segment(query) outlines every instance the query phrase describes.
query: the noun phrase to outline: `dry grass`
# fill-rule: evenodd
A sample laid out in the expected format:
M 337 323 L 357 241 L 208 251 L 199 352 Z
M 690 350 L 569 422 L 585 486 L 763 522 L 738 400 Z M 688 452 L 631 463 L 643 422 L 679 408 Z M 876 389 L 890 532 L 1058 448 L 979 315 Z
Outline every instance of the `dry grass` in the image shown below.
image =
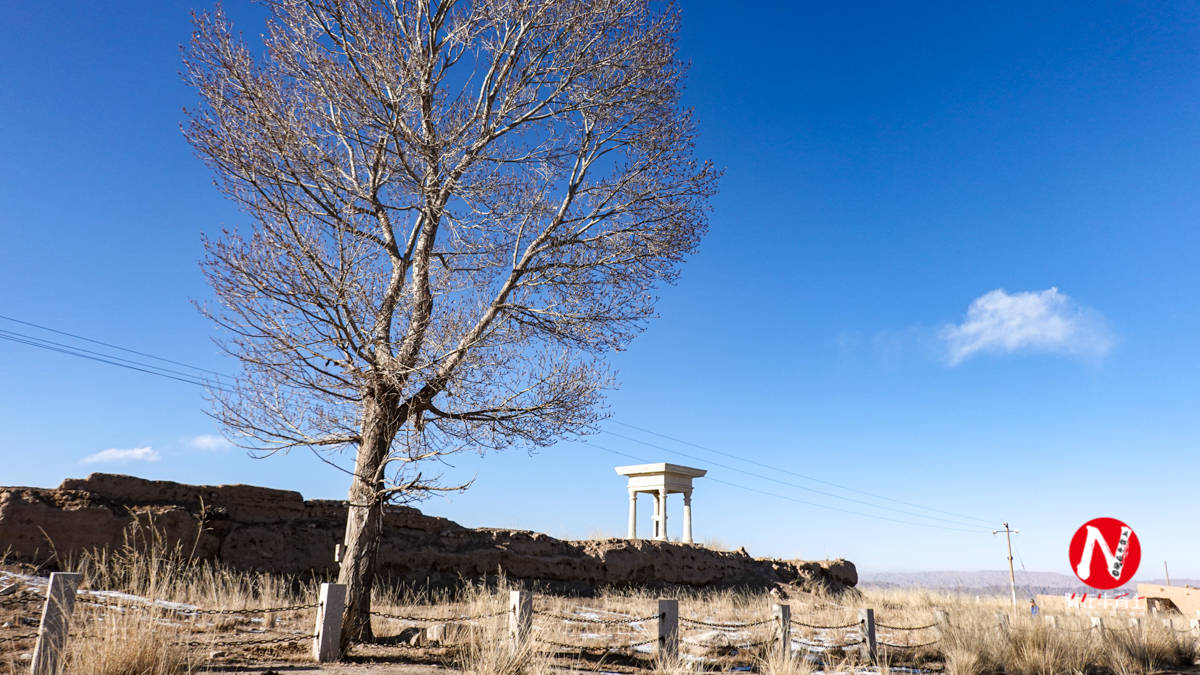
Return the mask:
M 64 672 L 80 675 L 177 675 L 195 672 L 201 664 L 200 656 L 177 644 L 175 631 L 163 629 L 168 617 L 137 613 L 106 613 L 105 621 L 89 624 L 90 639 L 69 640 Z
M 764 675 L 809 675 L 815 672 L 815 665 L 801 652 L 790 651 L 786 654 L 777 649 L 772 649 L 765 652 L 757 661 L 757 670 Z
M 375 617 L 372 625 L 382 645 L 353 648 L 359 656 L 384 655 L 441 664 L 462 672 L 495 675 L 540 675 L 565 668 L 627 672 L 690 673 L 749 666 L 766 675 L 856 672 L 866 665 L 860 646 L 838 647 L 860 641 L 859 609 L 874 608 L 880 642 L 910 646 L 937 640 L 937 645 L 913 648 L 879 648 L 878 673 L 897 667 L 930 667 L 954 675 L 1145 674 L 1192 666 L 1197 657 L 1197 635 L 1172 631 L 1152 617 L 1133 628 L 1123 619 L 1105 616 L 1106 632 L 1091 631 L 1089 616 L 1059 616 L 1057 628 L 1023 614 L 1001 627 L 996 614 L 1009 612 L 1008 598 L 981 598 L 925 591 L 873 591 L 832 595 L 792 589 L 789 601 L 794 620 L 833 629 L 793 626 L 792 636 L 803 647 L 784 655 L 773 642 L 775 627 L 770 623 L 733 629 L 700 624 L 748 624 L 768 620 L 773 599 L 767 594 L 728 592 L 686 592 L 612 591 L 586 599 L 537 594 L 532 639 L 516 647 L 509 638 L 506 610 L 510 588 L 503 579 L 487 585 L 465 582 L 455 591 L 428 592 L 388 586 L 378 587 L 372 604 L 381 613 L 432 618 L 431 623 Z M 204 607 L 244 610 L 251 615 L 263 608 L 312 602 L 317 583 L 272 575 L 235 572 L 189 557 L 181 545 L 169 546 L 149 527 L 131 529 L 124 546 L 114 552 L 87 554 L 69 565 L 85 574 L 84 588 L 110 590 Z M 203 643 L 249 629 L 271 628 L 270 621 L 248 618 L 183 618 L 159 607 L 123 612 L 80 604 L 72 630 L 65 671 L 85 675 L 180 675 L 195 672 L 212 656 L 209 649 L 181 647 L 180 636 Z M 681 653 L 672 659 L 657 659 L 653 647 L 629 646 L 657 639 L 657 601 L 664 593 L 679 600 Z M 311 631 L 313 615 L 311 610 L 273 615 L 286 631 Z M 432 623 L 446 623 L 442 640 L 432 644 L 419 629 Z M 910 631 L 895 629 L 933 624 L 940 610 L 948 613 L 950 624 Z M 276 650 L 275 659 L 305 661 L 301 651 Z M 21 668 L 11 654 L 0 658 L 15 670 Z M 252 663 L 257 651 L 240 652 L 243 662 Z
M 117 591 L 151 598 L 200 606 L 250 610 L 298 603 L 315 596 L 318 584 L 315 579 L 303 580 L 275 574 L 236 572 L 219 565 L 192 557 L 181 542 L 169 544 L 151 520 L 144 522 L 136 519 L 125 532 L 123 546 L 114 550 L 87 551 L 76 560 L 65 561 L 62 566 L 83 574 L 83 588 Z
M 701 660 L 694 658 L 689 658 L 685 653 L 680 653 L 668 656 L 658 655 L 650 662 L 651 672 L 655 675 L 687 675 L 706 672 L 705 664 Z
M 1052 627 L 1042 618 L 1033 618 L 1023 614 L 1004 629 L 998 623 L 997 612 L 1008 608 L 1001 598 L 981 604 L 962 602 L 950 608 L 952 624 L 945 632 L 942 648 L 947 673 L 951 675 L 1051 675 L 1083 673 L 1114 673 L 1120 675 L 1159 673 L 1164 668 L 1190 668 L 1198 658 L 1196 635 L 1175 633 L 1154 617 L 1143 619 L 1143 628 L 1130 627 L 1126 615 L 1103 617 L 1105 631 L 1091 629 L 1091 616 L 1081 615 L 1058 616 L 1058 627 Z
M 273 629 L 279 622 L 289 631 L 311 631 L 315 615 L 314 610 L 259 614 L 255 610 L 308 603 L 316 596 L 316 581 L 302 582 L 278 575 L 237 572 L 191 556 L 180 543 L 169 545 L 152 521 L 135 520 L 126 532 L 124 543 L 119 549 L 86 552 L 76 560 L 59 561 L 61 567 L 81 572 L 83 578 L 64 661 L 64 672 L 86 675 L 178 675 L 195 672 L 211 656 L 209 647 L 191 648 L 181 643 L 194 641 L 203 645 L 248 629 Z M 90 595 L 88 591 L 111 591 L 138 597 L 197 606 L 201 608 L 239 610 L 238 615 L 187 617 L 161 606 L 120 597 Z M 88 603 L 98 601 L 117 607 L 102 607 Z M 274 649 L 296 650 L 294 645 Z M 255 632 L 250 638 L 265 636 Z
M 835 597 L 821 593 L 794 592 L 789 601 L 794 619 L 812 624 L 842 626 L 856 623 L 860 608 L 875 608 L 881 645 L 877 663 L 880 673 L 895 667 L 929 667 L 952 675 L 1145 674 L 1192 666 L 1197 657 L 1196 635 L 1171 632 L 1154 618 L 1145 619 L 1143 629 L 1127 629 L 1112 617 L 1106 617 L 1107 630 L 1102 634 L 1089 630 L 1089 616 L 1060 617 L 1057 629 L 1040 620 L 1024 616 L 1009 620 L 1007 631 L 1001 628 L 996 615 L 1010 611 L 1007 598 L 985 598 L 927 591 L 872 591 Z M 690 673 L 720 666 L 753 665 L 758 672 L 776 675 L 807 675 L 814 672 L 854 672 L 866 664 L 860 647 L 799 650 L 786 657 L 772 645 L 737 649 L 736 645 L 772 639 L 772 625 L 730 630 L 681 623 L 681 655 L 670 661 L 656 660 L 652 651 L 623 649 L 604 651 L 602 647 L 654 639 L 656 632 L 654 621 L 610 626 L 562 621 L 550 615 L 606 619 L 649 617 L 657 612 L 658 592 L 616 591 L 589 598 L 569 598 L 540 595 L 535 599 L 534 650 L 529 661 L 504 672 L 542 672 L 550 662 L 562 663 L 576 652 L 546 645 L 546 641 L 593 647 L 587 665 L 638 668 L 659 673 Z M 769 595 L 723 592 L 676 592 L 682 617 L 710 623 L 754 623 L 768 618 L 773 600 Z M 506 605 L 506 589 L 475 588 L 464 597 L 442 596 L 438 607 L 404 604 L 413 597 L 393 597 L 392 610 L 398 613 L 484 614 Z M 480 625 L 481 632 L 467 636 L 467 640 L 480 640 L 484 650 L 471 645 L 459 650 L 463 657 L 456 665 L 469 670 L 472 663 L 510 664 L 509 653 L 499 649 L 507 629 L 503 621 Z M 828 630 L 793 626 L 793 639 L 806 643 L 847 644 L 861 637 L 857 625 Z M 937 622 L 937 609 L 948 613 L 950 625 L 911 631 L 884 628 L 923 626 Z M 932 641 L 938 644 L 915 648 L 888 648 L 881 644 L 916 645 Z M 384 634 L 396 626 L 376 626 Z
M 739 547 L 734 547 L 727 544 L 724 540 L 714 537 L 706 537 L 701 544 L 704 548 L 716 551 L 724 551 L 726 552 L 735 550 Z
M 534 675 L 550 671 L 550 661 L 545 654 L 534 647 L 533 643 L 527 641 L 520 644 L 515 644 L 504 636 L 491 633 L 465 642 L 456 649 L 451 663 L 466 675 Z

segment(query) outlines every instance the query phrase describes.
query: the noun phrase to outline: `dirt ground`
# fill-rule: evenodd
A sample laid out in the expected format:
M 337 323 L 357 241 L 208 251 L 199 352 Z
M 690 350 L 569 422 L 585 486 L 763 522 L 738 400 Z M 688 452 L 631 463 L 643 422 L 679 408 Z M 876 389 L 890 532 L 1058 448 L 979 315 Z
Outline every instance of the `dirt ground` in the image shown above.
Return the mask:
M 427 675 L 444 674 L 462 672 L 456 669 L 426 664 L 402 663 L 387 663 L 290 664 L 258 664 L 251 666 L 214 666 L 198 671 L 204 673 L 259 675 L 373 675 L 385 673 L 399 675 Z M 590 667 L 583 669 L 572 669 L 564 664 L 559 664 L 558 672 L 568 675 L 572 673 L 620 673 L 622 670 L 604 670 L 598 671 Z

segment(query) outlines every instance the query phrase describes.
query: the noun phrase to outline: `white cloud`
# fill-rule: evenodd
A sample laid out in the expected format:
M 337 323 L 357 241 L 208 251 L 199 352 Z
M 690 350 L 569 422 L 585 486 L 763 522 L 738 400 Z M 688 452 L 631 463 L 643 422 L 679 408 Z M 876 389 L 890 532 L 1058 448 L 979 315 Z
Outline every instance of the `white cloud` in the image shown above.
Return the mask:
M 131 461 L 157 461 L 161 458 L 158 452 L 148 446 L 128 449 L 106 449 L 83 458 L 79 463 L 88 464 L 110 462 L 116 462 L 123 463 Z
M 945 326 L 939 334 L 947 348 L 949 365 L 957 365 L 979 353 L 1011 353 L 1021 351 L 1032 351 L 1100 358 L 1112 348 L 1113 338 L 1104 319 L 1098 312 L 1079 305 L 1054 287 L 1045 290 L 1010 294 L 1002 289 L 993 290 L 975 299 L 969 307 L 962 324 Z
M 220 436 L 208 434 L 210 435 L 201 435 L 190 438 L 187 442 L 188 446 L 194 449 L 206 451 L 215 451 L 227 449 L 233 446 L 226 439 Z

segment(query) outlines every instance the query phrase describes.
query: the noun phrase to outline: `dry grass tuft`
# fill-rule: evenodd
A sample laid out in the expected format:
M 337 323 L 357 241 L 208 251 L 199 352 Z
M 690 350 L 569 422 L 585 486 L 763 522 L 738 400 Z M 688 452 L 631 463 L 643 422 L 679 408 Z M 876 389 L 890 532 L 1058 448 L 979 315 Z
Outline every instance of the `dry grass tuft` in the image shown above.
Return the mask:
M 455 649 L 450 660 L 452 665 L 466 675 L 543 675 L 556 671 L 549 656 L 537 649 L 533 642 L 526 641 L 519 645 L 514 644 L 503 631 L 489 633 L 462 643 Z
M 1124 622 L 1124 618 L 1106 617 L 1105 631 L 1090 630 L 1090 616 L 1059 616 L 1060 626 L 1056 629 L 1039 620 L 1023 616 L 1005 630 L 999 626 L 992 607 L 981 607 L 963 603 L 955 610 L 953 626 L 946 631 L 942 648 L 947 675 L 1055 675 L 1075 673 L 1113 673 L 1119 675 L 1147 675 L 1168 668 L 1185 668 L 1193 665 L 1198 655 L 1194 636 L 1176 634 L 1154 619 L 1146 619 L 1144 629 L 1117 625 Z
M 66 561 L 63 567 L 84 574 L 83 587 L 95 590 L 111 590 L 157 599 L 213 607 L 250 610 L 299 602 L 301 598 L 310 598 L 316 595 L 317 582 L 311 579 L 304 581 L 277 574 L 236 572 L 222 566 L 197 558 L 179 542 L 170 545 L 152 519 L 135 519 L 125 531 L 123 546 L 114 550 L 103 549 L 84 552 L 78 560 Z
M 973 648 L 953 645 L 944 649 L 945 669 L 947 675 L 982 675 L 985 671 L 985 665 L 978 650 Z
M 771 648 L 757 659 L 757 671 L 763 675 L 810 675 L 815 672 L 815 666 L 801 653 L 791 652 L 785 656 L 781 650 Z
M 686 675 L 705 672 L 704 665 L 699 659 L 689 658 L 685 654 L 680 653 L 672 656 L 657 655 L 652 662 L 652 672 L 656 675 Z
M 137 613 L 121 614 L 108 612 L 103 623 L 90 624 L 87 628 L 89 639 L 69 640 L 64 671 L 76 675 L 181 675 L 196 672 L 202 664 L 198 656 L 177 644 L 175 632 L 164 628 L 165 617 Z

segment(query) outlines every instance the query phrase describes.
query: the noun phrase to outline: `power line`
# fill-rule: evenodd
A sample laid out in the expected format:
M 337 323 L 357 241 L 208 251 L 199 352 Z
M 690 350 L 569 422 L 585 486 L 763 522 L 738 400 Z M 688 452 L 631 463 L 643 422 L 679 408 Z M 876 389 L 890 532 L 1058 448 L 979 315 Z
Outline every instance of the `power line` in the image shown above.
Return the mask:
M 830 481 L 799 473 L 788 469 L 768 464 L 698 444 L 682 439 L 641 427 L 614 420 L 613 423 L 719 455 L 756 465 L 771 470 L 789 474 L 797 477 L 866 496 L 932 512 L 953 516 L 963 520 L 970 520 L 982 523 L 991 523 L 987 519 L 936 509 L 835 483 Z M 651 444 L 635 439 L 637 442 L 656 447 Z M 605 434 L 619 435 L 606 430 Z
M 914 526 L 975 534 L 981 533 L 980 531 L 939 525 L 928 523 L 913 522 L 874 514 L 860 512 L 796 498 L 742 485 L 735 483 L 709 477 L 706 480 L 755 493 L 815 507 L 875 519 Z M 588 440 L 580 441 L 585 445 L 617 455 L 623 456 L 640 462 L 649 463 L 647 459 L 600 445 Z
M 207 387 L 226 392 L 230 390 L 201 377 L 180 371 L 12 331 L 0 329 L 0 339 L 120 367 L 185 383 Z M 623 422 L 613 421 L 617 424 L 719 455 L 855 493 L 924 510 L 953 516 L 961 520 L 983 520 L 895 499 L 842 485 L 711 448 Z M 911 525 L 952 531 L 971 532 L 978 530 L 964 529 L 974 526 L 948 519 L 921 513 L 892 509 L 897 512 L 916 517 L 947 522 L 956 527 L 914 522 L 850 510 L 786 496 L 717 479 L 713 481 L 757 493 L 799 503 L 860 516 Z M 602 431 L 611 435 L 695 460 L 707 462 L 728 470 L 802 490 L 878 509 L 889 508 L 881 505 L 820 490 L 703 459 L 687 453 L 607 430 Z M 218 371 L 159 356 L 0 314 L 2 319 L 152 359 L 226 377 Z M 593 447 L 640 461 L 644 459 L 589 442 Z
M 212 382 L 192 377 L 174 375 L 169 373 L 179 371 L 166 371 L 155 366 L 83 349 L 56 345 L 60 344 L 8 331 L 0 331 L 0 339 L 107 364 L 194 385 L 203 386 L 222 391 L 231 391 Z
M 230 377 L 221 372 L 151 354 L 68 332 L 1 314 L 0 319 L 9 321 L 77 339 L 160 361 L 196 370 L 211 373 L 223 377 Z
M 160 372 L 173 374 L 194 380 L 199 379 L 198 375 L 182 371 L 144 363 L 130 359 L 125 358 L 60 342 L 54 341 L 0 328 L 0 336 L 8 336 L 25 341 L 33 341 L 41 345 L 79 352 L 144 367 L 153 369 Z
M 888 509 L 892 511 L 919 518 L 942 521 L 961 528 L 980 528 L 976 525 L 938 516 L 897 509 L 797 484 L 770 476 L 741 469 L 710 460 L 628 436 L 605 430 L 607 434 L 639 443 L 660 450 L 698 461 L 703 462 L 753 477 L 773 482 L 797 489 L 878 509 Z M 751 463 L 760 464 L 751 460 L 742 460 Z M 726 453 L 717 453 L 722 455 L 731 456 Z
M 885 509 L 889 507 L 804 486 L 770 476 L 752 472 L 708 460 L 686 453 L 661 446 L 610 431 L 604 431 L 608 434 L 643 444 L 654 448 L 713 465 L 753 477 L 774 482 L 789 487 L 874 508 Z M 977 526 L 945 518 L 893 508 L 892 511 L 915 517 L 942 521 L 958 527 L 968 528 Z
M 1029 574 L 1022 557 L 1017 546 L 1014 544 L 1014 554 L 1016 555 L 1017 559 L 1020 564 L 1025 575 L 1025 583 L 1022 585 L 1031 599 L 1034 598 L 1035 594 L 1029 582 Z

